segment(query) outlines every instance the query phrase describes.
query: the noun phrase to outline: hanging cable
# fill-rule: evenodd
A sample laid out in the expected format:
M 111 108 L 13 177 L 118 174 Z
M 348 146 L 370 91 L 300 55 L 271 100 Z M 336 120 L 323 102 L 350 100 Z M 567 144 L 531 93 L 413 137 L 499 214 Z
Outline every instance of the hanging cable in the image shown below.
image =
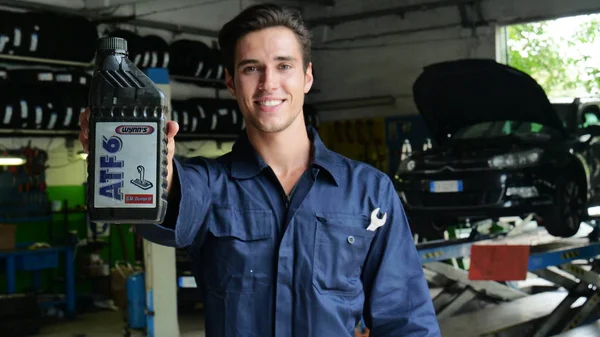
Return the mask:
M 376 44 L 362 45 L 339 47 L 313 47 L 312 49 L 316 51 L 345 51 L 352 50 L 371 49 L 378 48 L 393 47 L 405 45 L 413 45 L 430 43 L 435 42 L 448 41 L 452 41 L 469 40 L 473 38 L 467 37 L 445 37 L 443 38 L 435 38 L 423 40 L 413 41 L 408 41 L 388 42 Z
M 195 2 L 191 4 L 175 7 L 168 8 L 160 10 L 156 10 L 149 12 L 135 15 L 136 19 L 137 18 L 170 12 L 171 12 L 188 9 L 190 8 L 213 4 L 218 3 L 222 3 L 230 0 L 208 0 L 210 1 L 199 2 Z

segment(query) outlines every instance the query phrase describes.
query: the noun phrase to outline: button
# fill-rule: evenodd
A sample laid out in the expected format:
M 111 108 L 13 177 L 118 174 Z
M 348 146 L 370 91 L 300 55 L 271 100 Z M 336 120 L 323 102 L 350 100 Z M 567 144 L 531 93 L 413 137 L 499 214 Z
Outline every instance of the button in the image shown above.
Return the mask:
M 349 236 L 347 239 L 348 243 L 353 244 L 355 242 L 355 238 L 353 236 Z

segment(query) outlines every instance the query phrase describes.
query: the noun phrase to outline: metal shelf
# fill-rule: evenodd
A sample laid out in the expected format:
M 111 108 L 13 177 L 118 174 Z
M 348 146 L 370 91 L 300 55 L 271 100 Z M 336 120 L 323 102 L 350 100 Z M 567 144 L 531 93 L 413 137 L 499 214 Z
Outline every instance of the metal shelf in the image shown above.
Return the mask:
M 37 222 L 41 222 L 50 221 L 52 220 L 52 216 L 40 216 L 36 217 L 28 217 L 0 218 L 0 223 L 7 223 L 14 224 L 18 223 Z
M 0 138 L 19 138 L 23 137 L 30 138 L 41 138 L 64 137 L 70 137 L 77 138 L 79 134 L 79 130 L 38 130 L 16 129 L 0 129 Z
M 6 129 L 0 129 L 0 138 L 13 138 L 17 137 L 38 138 L 67 137 L 78 138 L 80 130 L 28 130 Z M 236 140 L 239 134 L 216 134 L 200 133 L 196 134 L 188 133 L 178 133 L 176 137 L 175 136 L 176 141 L 186 141 L 209 140 L 216 140 L 231 141 Z
M 0 60 L 4 60 L 20 62 L 31 63 L 36 63 L 42 65 L 56 65 L 72 67 L 85 68 L 91 69 L 94 65 L 92 61 L 88 63 L 71 61 L 51 59 L 16 55 L 0 54 Z
M 202 87 L 220 89 L 226 89 L 225 81 L 218 79 L 208 79 L 190 76 L 176 75 L 170 75 L 170 80 L 174 80 L 178 83 L 182 83 L 187 84 L 192 83 L 198 86 Z

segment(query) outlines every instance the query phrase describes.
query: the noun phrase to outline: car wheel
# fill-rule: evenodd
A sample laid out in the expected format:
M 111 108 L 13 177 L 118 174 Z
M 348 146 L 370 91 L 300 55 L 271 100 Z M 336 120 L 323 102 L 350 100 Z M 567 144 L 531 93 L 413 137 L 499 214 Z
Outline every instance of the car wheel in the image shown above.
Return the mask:
M 570 237 L 574 235 L 578 232 L 586 210 L 585 205 L 584 194 L 582 190 L 583 187 L 571 178 L 563 178 L 557 185 L 554 210 L 542 217 L 542 224 L 551 235 L 558 237 Z
M 444 234 L 447 227 L 452 222 L 443 221 L 435 219 L 409 219 L 410 227 L 413 234 L 417 234 L 419 241 L 423 241 L 425 238 L 427 241 L 440 240 L 444 239 Z

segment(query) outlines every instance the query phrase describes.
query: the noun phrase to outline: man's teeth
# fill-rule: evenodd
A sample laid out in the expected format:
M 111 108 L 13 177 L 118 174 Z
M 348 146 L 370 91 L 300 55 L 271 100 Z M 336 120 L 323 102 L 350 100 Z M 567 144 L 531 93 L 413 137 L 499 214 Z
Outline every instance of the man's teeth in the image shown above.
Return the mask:
M 280 104 L 284 101 L 280 100 L 268 100 L 266 101 L 259 101 L 258 103 L 259 105 L 268 106 L 275 106 Z

